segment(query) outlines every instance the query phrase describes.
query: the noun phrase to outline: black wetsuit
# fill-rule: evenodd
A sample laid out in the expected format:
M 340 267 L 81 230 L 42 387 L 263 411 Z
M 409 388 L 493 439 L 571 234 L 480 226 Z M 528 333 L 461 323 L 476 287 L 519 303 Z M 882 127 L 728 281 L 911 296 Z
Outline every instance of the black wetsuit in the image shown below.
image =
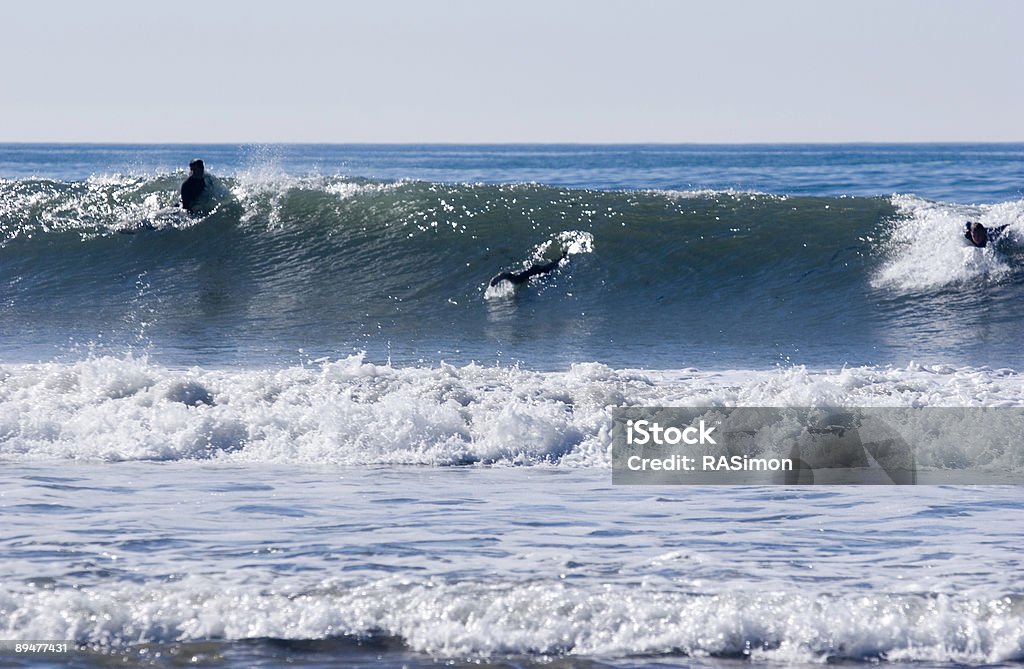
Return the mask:
M 494 286 L 503 281 L 507 281 L 515 285 L 522 284 L 534 276 L 550 272 L 557 268 L 562 260 L 566 258 L 568 254 L 563 252 L 559 259 L 542 264 L 536 264 L 525 270 L 518 272 L 510 272 L 508 271 L 500 273 L 490 280 L 489 285 Z
M 182 207 L 190 212 L 205 190 L 206 184 L 204 175 L 191 174 L 183 183 L 181 187 L 181 197 Z

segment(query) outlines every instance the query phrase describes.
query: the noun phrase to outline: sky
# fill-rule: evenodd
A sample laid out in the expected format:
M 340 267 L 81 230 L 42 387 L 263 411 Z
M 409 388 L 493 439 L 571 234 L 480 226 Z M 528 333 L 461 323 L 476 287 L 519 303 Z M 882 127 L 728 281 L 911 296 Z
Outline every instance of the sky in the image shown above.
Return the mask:
M 1024 3 L 1013 0 L 761 0 L 409 0 L 137 2 L 38 0 L 5 4 L 0 36 L 6 90 L 0 98 L 0 142 L 158 142 L 207 143 L 335 142 L 340 143 L 662 142 L 666 143 L 1024 141 L 1023 49 Z

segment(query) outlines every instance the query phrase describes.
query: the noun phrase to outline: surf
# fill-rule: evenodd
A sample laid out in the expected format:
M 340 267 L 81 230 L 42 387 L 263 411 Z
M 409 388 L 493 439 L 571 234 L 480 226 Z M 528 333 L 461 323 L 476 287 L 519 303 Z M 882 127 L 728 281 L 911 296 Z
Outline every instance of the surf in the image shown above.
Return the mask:
M 284 175 L 223 177 L 224 192 L 211 210 L 194 217 L 176 208 L 179 174 L 113 176 L 74 182 L 33 179 L 0 181 L 0 282 L 8 287 L 1 307 L 9 332 L 43 328 L 80 341 L 102 335 L 107 342 L 138 339 L 140 319 L 148 324 L 144 335 L 157 345 L 194 349 L 196 324 L 219 341 L 251 351 L 277 341 L 284 349 L 393 351 L 401 359 L 478 359 L 500 353 L 550 361 L 569 358 L 677 367 L 711 352 L 720 364 L 735 365 L 752 356 L 762 365 L 790 357 L 857 364 L 906 359 L 914 339 L 930 336 L 937 354 L 960 353 L 953 341 L 974 334 L 993 338 L 995 359 L 1004 354 L 1013 318 L 1024 317 L 1024 259 L 1020 224 L 1024 202 L 971 206 L 946 204 L 909 197 L 796 197 L 728 191 L 591 190 L 532 184 L 458 184 Z M 486 304 L 513 291 L 488 286 L 496 273 L 523 271 L 564 251 L 568 257 L 556 270 L 531 278 L 511 304 Z M 962 218 L 1009 224 L 1005 241 L 986 249 L 967 248 L 962 239 Z M 965 364 L 986 364 L 983 358 L 954 357 Z M 934 326 L 938 312 L 956 327 Z M 978 285 L 984 290 L 983 310 L 976 298 Z

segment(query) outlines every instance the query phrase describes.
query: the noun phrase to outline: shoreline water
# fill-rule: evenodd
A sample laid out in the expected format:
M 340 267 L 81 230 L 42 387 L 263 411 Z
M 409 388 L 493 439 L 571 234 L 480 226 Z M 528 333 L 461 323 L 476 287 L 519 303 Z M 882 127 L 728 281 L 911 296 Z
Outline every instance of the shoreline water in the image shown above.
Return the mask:
M 198 642 L 205 663 L 231 667 L 283 647 L 308 648 L 311 662 L 341 661 L 367 644 L 379 666 L 429 666 L 438 661 L 527 664 L 555 661 L 622 667 L 683 660 L 716 666 L 732 657 L 770 663 L 814 664 L 827 657 L 863 664 L 878 661 L 993 663 L 1020 661 L 1019 595 L 1015 595 L 1020 527 L 1011 517 L 1022 508 L 1015 487 L 728 488 L 611 486 L 607 471 L 506 468 L 325 468 L 182 463 L 26 464 L 4 476 L 5 502 L 14 514 L 4 549 L 9 567 L 2 597 L 15 632 L 35 638 L 63 638 L 108 649 L 80 660 L 86 666 L 108 652 L 144 659 L 140 652 L 189 653 Z M 864 637 L 879 614 L 893 617 L 887 631 Z M 45 535 L 32 531 L 43 521 L 51 530 Z

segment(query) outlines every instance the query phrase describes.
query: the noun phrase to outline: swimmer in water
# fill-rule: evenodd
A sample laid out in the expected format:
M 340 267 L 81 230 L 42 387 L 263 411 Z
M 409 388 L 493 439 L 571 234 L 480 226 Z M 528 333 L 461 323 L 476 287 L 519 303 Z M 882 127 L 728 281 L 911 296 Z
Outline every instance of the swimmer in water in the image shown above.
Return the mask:
M 989 241 L 995 241 L 998 237 L 1008 226 L 1008 224 L 992 228 L 987 228 L 982 224 L 978 222 L 967 222 L 965 225 L 965 238 L 974 246 L 980 248 L 985 248 Z
M 189 165 L 190 173 L 189 177 L 182 183 L 181 190 L 181 205 L 187 211 L 192 212 L 193 208 L 206 190 L 207 185 L 206 181 L 205 170 L 203 161 L 199 159 L 191 160 Z
M 506 281 L 516 286 L 524 283 L 534 276 L 536 276 L 548 273 L 558 268 L 562 261 L 568 257 L 568 252 L 563 250 L 559 258 L 550 262 L 535 264 L 525 270 L 518 272 L 505 271 L 496 275 L 490 280 L 489 285 L 493 287 L 502 282 Z

